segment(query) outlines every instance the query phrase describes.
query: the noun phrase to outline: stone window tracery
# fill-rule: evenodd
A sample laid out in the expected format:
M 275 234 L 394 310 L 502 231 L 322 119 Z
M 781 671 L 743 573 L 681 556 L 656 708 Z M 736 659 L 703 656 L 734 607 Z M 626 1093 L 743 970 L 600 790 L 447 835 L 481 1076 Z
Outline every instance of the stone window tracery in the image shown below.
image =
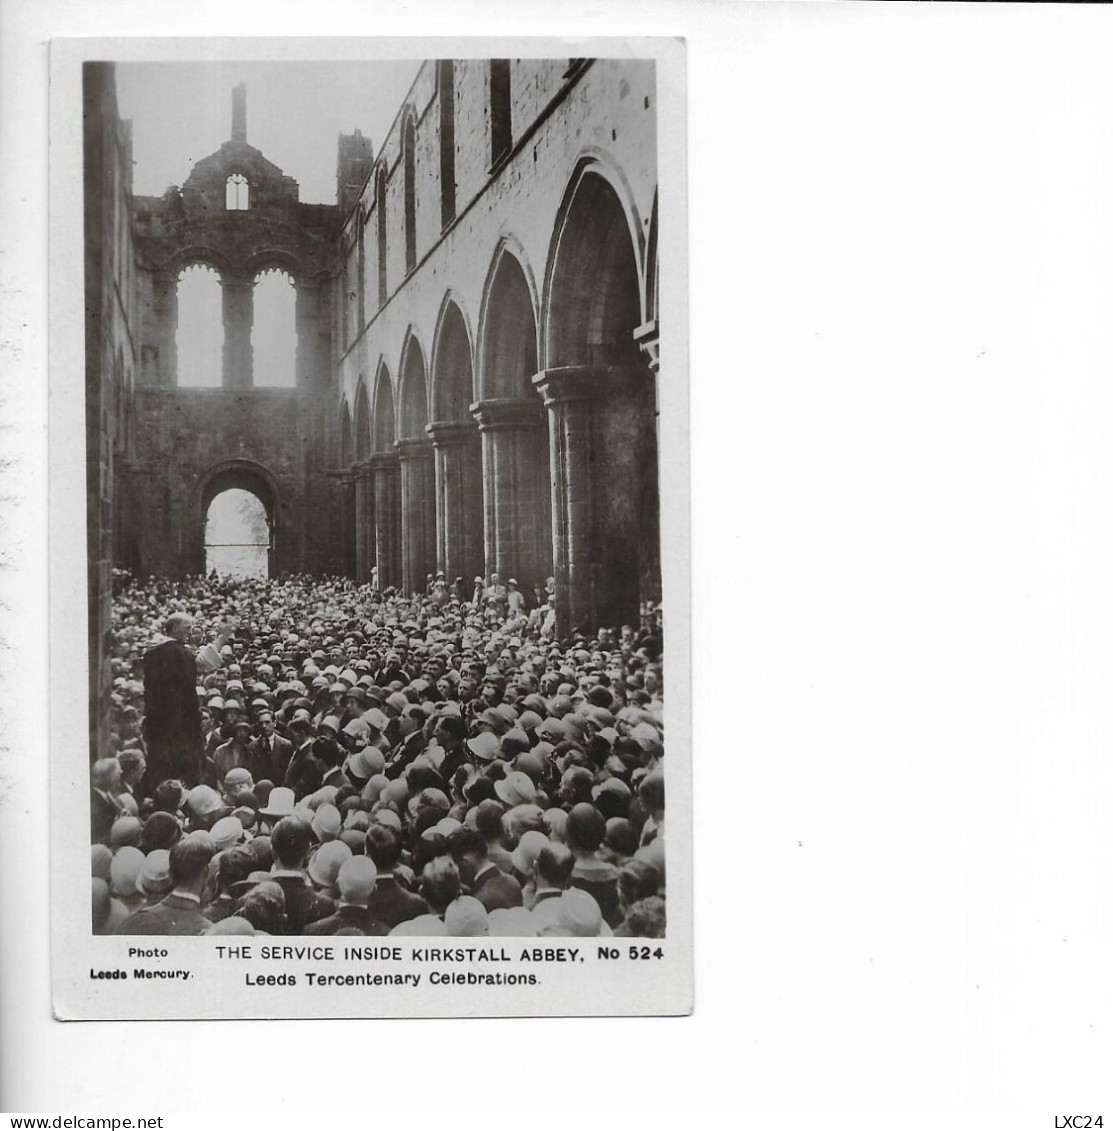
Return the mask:
M 296 386 L 296 358 L 297 344 L 296 321 L 296 288 L 294 280 L 284 269 L 275 267 L 261 272 L 256 276 L 253 292 L 252 345 L 253 367 L 253 385 L 267 387 L 292 388 Z
M 249 210 L 249 186 L 245 176 L 238 173 L 228 176 L 226 183 L 226 209 L 230 211 Z

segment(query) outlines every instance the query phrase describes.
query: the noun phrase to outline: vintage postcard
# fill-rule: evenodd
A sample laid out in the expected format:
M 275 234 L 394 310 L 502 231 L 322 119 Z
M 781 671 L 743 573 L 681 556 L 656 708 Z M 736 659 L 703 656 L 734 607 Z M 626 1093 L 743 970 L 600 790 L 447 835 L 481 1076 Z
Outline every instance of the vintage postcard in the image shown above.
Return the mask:
M 54 1007 L 59 1019 L 267 1018 L 681 1014 L 692 1010 L 685 109 L 684 44 L 669 40 L 130 40 L 58 40 L 51 45 L 51 684 L 88 688 L 87 699 L 52 700 L 52 883 Z

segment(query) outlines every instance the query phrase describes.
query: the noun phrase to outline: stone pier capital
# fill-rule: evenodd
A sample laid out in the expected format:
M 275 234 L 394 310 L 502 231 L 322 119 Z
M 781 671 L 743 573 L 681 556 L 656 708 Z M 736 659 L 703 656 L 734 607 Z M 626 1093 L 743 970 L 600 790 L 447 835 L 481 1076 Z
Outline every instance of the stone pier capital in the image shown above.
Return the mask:
M 490 432 L 498 430 L 539 427 L 543 423 L 542 404 L 538 398 L 494 398 L 473 403 L 469 408 L 478 425 L 480 432 Z
M 631 334 L 646 358 L 649 367 L 655 374 L 659 369 L 659 348 L 660 328 L 658 319 L 653 319 L 635 328 Z
M 437 421 L 427 425 L 425 430 L 435 447 L 440 448 L 471 443 L 477 443 L 479 439 L 479 432 L 474 422 Z
M 603 397 L 609 398 L 628 393 L 634 393 L 649 380 L 647 369 L 639 366 L 582 365 L 555 367 L 540 371 L 532 379 L 533 386 L 539 391 L 546 407 L 580 401 L 590 401 Z
M 396 470 L 399 465 L 399 455 L 397 451 L 383 451 L 370 454 L 365 463 L 370 472 Z
M 220 283 L 223 289 L 253 288 L 255 283 L 254 275 L 250 272 L 242 269 L 226 267 L 220 274 Z
M 433 445 L 430 439 L 412 438 L 403 440 L 396 441 L 395 445 L 398 457 L 402 461 L 418 459 L 433 459 Z

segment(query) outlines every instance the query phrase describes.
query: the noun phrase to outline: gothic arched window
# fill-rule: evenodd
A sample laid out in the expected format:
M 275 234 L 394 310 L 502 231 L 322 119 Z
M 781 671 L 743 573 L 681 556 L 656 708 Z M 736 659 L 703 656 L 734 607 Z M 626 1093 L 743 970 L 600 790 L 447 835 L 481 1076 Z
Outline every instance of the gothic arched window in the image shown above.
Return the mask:
M 179 273 L 177 288 L 177 384 L 182 387 L 220 387 L 222 383 L 224 330 L 222 285 L 219 274 L 207 264 L 198 263 L 188 266 Z
M 509 152 L 512 146 L 510 63 L 509 59 L 491 59 L 489 63 L 490 91 L 491 161 L 492 168 Z
M 238 173 L 229 176 L 226 182 L 226 210 L 249 210 L 249 186 L 245 177 Z
M 296 319 L 296 288 L 293 278 L 281 268 L 272 268 L 260 273 L 255 280 L 253 295 L 253 318 L 251 336 L 253 359 L 253 385 L 260 386 L 292 388 L 296 386 L 296 360 L 297 342 Z
M 405 263 L 407 272 L 413 269 L 416 263 L 416 237 L 415 130 L 413 117 L 409 117 L 405 124 L 403 136 L 405 247 Z

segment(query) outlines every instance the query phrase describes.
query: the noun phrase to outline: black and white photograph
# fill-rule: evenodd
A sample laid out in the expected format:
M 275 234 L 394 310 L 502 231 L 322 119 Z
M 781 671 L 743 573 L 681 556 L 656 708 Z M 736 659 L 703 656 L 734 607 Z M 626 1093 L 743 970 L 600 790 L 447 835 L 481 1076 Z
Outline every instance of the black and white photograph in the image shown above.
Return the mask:
M 1113 824 L 1113 444 L 1113 5 L 792 0 L 378 0 L 0 1 L 0 999 L 0 1131 L 179 1131 L 399 1121 L 408 1126 L 852 1128 L 856 1131 L 1099 1131 L 1109 1123 Z
M 687 935 L 666 894 L 674 775 L 686 774 L 687 737 L 675 757 L 665 634 L 673 622 L 662 578 L 661 381 L 683 381 L 683 366 L 662 370 L 658 180 L 658 60 L 624 56 L 296 60 L 81 59 L 89 665 L 89 935 L 106 939 L 211 937 L 210 954 L 281 959 L 226 968 L 247 986 L 330 987 L 326 1000 L 343 1014 L 376 1013 L 379 1001 L 342 987 L 419 987 L 421 963 L 431 984 L 521 986 L 543 1012 L 543 963 L 664 962 L 666 940 Z M 197 972 L 137 943 L 128 978 L 187 983 Z M 242 942 L 243 938 L 347 938 L 329 948 Z M 688 883 L 682 866 L 667 890 Z

